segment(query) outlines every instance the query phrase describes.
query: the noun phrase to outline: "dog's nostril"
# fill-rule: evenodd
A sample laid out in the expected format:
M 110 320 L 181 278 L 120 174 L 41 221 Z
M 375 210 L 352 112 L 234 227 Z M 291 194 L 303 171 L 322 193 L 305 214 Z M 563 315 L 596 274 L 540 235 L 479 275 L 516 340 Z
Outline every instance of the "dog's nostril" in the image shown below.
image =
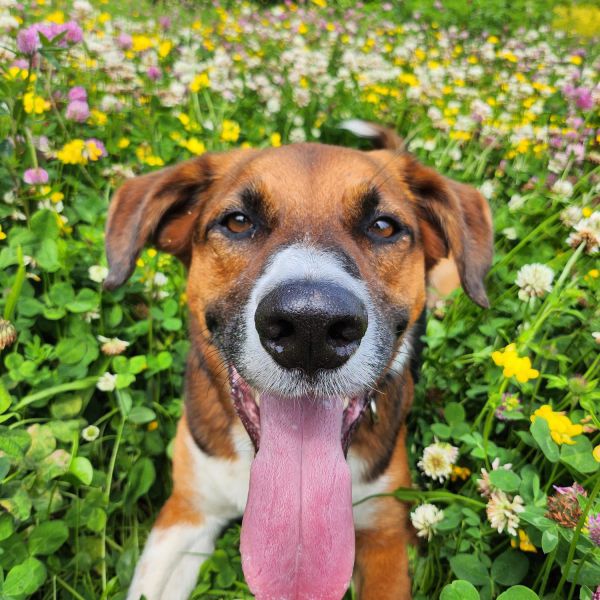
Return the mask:
M 277 342 L 284 338 L 292 336 L 294 332 L 294 327 L 291 322 L 283 319 L 279 319 L 268 324 L 264 330 L 264 336 L 270 340 Z
M 353 342 L 359 341 L 364 335 L 366 329 L 363 323 L 356 319 L 346 319 L 335 322 L 331 325 L 327 332 L 327 336 L 330 343 L 335 346 L 345 346 Z

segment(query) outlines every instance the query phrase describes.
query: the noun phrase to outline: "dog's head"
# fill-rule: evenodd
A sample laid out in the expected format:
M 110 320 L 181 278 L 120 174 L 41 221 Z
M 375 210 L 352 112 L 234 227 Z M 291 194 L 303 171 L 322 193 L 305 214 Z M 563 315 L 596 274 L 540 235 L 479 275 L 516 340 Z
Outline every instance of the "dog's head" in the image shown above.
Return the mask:
M 475 189 L 443 177 L 406 154 L 383 149 L 368 152 L 317 144 L 298 144 L 276 148 L 211 154 L 126 182 L 115 195 L 108 219 L 106 241 L 110 271 L 105 286 L 115 288 L 129 277 L 146 242 L 178 257 L 188 266 L 188 298 L 195 345 L 215 374 L 228 370 L 234 404 L 259 453 L 254 463 L 242 542 L 245 571 L 253 589 L 267 589 L 273 597 L 281 591 L 273 581 L 274 566 L 264 572 L 265 563 L 275 560 L 290 581 L 307 569 L 314 589 L 343 590 L 351 574 L 353 537 L 349 481 L 343 454 L 372 390 L 386 373 L 402 371 L 412 340 L 412 328 L 426 305 L 426 273 L 441 259 L 452 254 L 465 292 L 479 305 L 488 306 L 483 281 L 492 259 L 492 227 L 488 204 Z M 328 514 L 296 527 L 296 513 L 306 515 L 326 498 Z M 317 577 L 306 545 L 329 540 L 316 558 L 321 576 Z M 282 541 L 305 548 L 302 558 L 289 556 Z M 265 512 L 265 505 L 281 505 Z

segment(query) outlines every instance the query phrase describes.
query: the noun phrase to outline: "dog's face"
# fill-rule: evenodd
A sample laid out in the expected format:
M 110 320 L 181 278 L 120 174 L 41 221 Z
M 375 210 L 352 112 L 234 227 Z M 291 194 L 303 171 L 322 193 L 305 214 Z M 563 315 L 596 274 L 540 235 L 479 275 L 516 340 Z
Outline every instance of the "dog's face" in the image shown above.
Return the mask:
M 234 404 L 256 448 L 260 448 L 254 467 L 245 526 L 252 531 L 242 538 L 242 550 L 247 549 L 244 565 L 248 581 L 260 579 L 266 559 L 255 556 L 279 534 L 257 516 L 260 507 L 282 497 L 308 475 L 294 463 L 314 462 L 325 474 L 315 475 L 321 493 L 341 500 L 332 521 L 337 534 L 331 548 L 350 544 L 345 486 L 331 483 L 348 479 L 337 463 L 373 391 L 386 373 L 401 373 L 411 345 L 411 329 L 426 305 L 426 273 L 440 258 L 453 254 L 466 293 L 481 306 L 487 303 L 482 281 L 491 263 L 491 220 L 486 201 L 473 189 L 446 179 L 407 156 L 384 150 L 367 152 L 316 144 L 298 144 L 275 149 L 238 151 L 207 156 L 127 182 L 114 197 L 107 228 L 107 246 L 110 269 L 107 287 L 119 285 L 130 275 L 142 246 L 148 241 L 182 259 L 189 268 L 188 294 L 193 341 L 216 377 L 228 372 Z M 322 577 L 336 589 L 347 584 L 348 573 L 336 565 Z M 278 562 L 283 551 L 275 544 Z M 279 472 L 281 459 L 287 472 Z

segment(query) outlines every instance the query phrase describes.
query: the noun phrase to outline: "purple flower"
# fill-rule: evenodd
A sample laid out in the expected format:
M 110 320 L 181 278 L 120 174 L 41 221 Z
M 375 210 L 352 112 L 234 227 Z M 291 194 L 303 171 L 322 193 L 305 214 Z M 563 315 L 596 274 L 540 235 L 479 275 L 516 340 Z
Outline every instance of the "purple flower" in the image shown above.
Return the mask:
M 83 39 L 83 32 L 80 26 L 74 21 L 69 21 L 62 26 L 62 31 L 66 31 L 65 39 L 69 42 L 73 44 L 81 42 Z
M 512 417 L 521 415 L 521 401 L 516 395 L 505 393 L 502 397 L 502 403 L 496 408 L 495 413 L 496 418 L 502 421 L 507 421 Z
M 600 547 L 600 512 L 599 514 L 588 516 L 588 524 L 589 536 L 591 540 L 596 546 Z M 597 591 L 600 590 L 600 586 Z
M 68 93 L 68 97 L 69 101 L 87 101 L 87 91 L 81 86 L 76 86 L 71 88 Z
M 161 69 L 156 66 L 150 66 L 147 70 L 147 75 L 150 80 L 155 81 L 159 80 L 161 78 L 162 74 Z
M 171 22 L 172 24 L 171 18 L 167 16 L 161 16 L 159 19 L 159 23 L 161 27 L 164 30 L 168 30 L 171 26 Z
M 600 586 L 599 584 L 592 598 L 592 600 L 600 600 Z
M 591 90 L 584 88 L 578 88 L 577 93 L 576 101 L 576 105 L 579 109 L 584 110 L 591 110 L 594 105 L 594 101 Z
M 29 55 L 34 55 L 41 46 L 37 30 L 31 26 L 19 32 L 17 36 L 17 46 L 20 52 Z
M 31 185 L 39 185 L 48 183 L 49 177 L 47 171 L 38 167 L 29 169 L 24 172 L 23 179 L 26 184 Z
M 556 492 L 561 495 L 569 495 L 576 496 L 578 495 L 587 496 L 587 492 L 581 485 L 576 482 L 574 482 L 571 486 L 567 486 L 563 487 L 553 486 Z
M 119 47 L 123 50 L 127 50 L 131 48 L 132 44 L 132 38 L 129 34 L 123 33 L 122 33 L 118 36 L 117 41 L 117 43 Z
M 67 119 L 75 121 L 80 123 L 86 121 L 90 115 L 90 111 L 87 102 L 78 100 L 74 100 L 68 104 L 66 111 L 66 115 Z

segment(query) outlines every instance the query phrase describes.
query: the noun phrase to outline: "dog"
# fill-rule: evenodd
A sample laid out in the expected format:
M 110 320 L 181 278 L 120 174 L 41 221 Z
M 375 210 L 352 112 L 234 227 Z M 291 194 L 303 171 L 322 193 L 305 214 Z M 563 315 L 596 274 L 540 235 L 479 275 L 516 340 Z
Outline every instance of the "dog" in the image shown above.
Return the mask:
M 211 153 L 126 181 L 112 198 L 106 226 L 106 247 L 109 271 L 104 287 L 114 290 L 129 278 L 146 243 L 179 258 L 188 269 L 187 290 L 191 347 L 186 369 L 184 413 L 179 422 L 173 450 L 173 492 L 159 514 L 140 558 L 128 594 L 128 600 L 185 600 L 194 587 L 199 568 L 226 523 L 243 516 L 240 545 L 243 570 L 250 589 L 259 600 L 340 600 L 353 578 L 360 600 L 410 599 L 411 593 L 406 546 L 412 538 L 406 506 L 385 494 L 411 484 L 407 458 L 405 421 L 412 402 L 424 324 L 427 277 L 438 262 L 452 258 L 465 293 L 481 307 L 489 306 L 483 281 L 492 262 L 492 219 L 487 201 L 473 187 L 447 179 L 402 150 L 401 140 L 392 130 L 364 121 L 350 121 L 345 128 L 372 140 L 377 149 L 366 151 L 315 143 Z M 355 501 L 379 494 L 383 495 L 352 506 Z

